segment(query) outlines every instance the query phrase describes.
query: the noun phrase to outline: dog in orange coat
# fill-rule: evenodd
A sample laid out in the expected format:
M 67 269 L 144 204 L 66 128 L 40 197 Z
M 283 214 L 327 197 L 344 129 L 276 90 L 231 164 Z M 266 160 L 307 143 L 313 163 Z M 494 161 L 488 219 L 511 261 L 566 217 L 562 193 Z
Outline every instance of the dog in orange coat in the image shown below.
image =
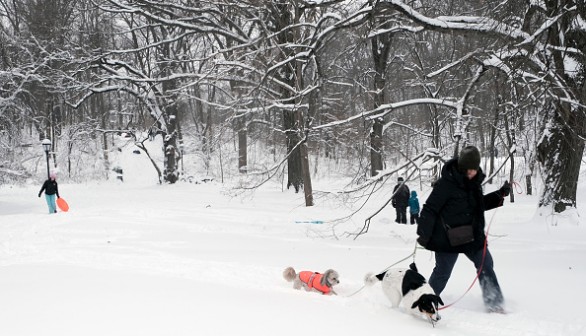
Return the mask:
M 283 277 L 289 282 L 293 282 L 293 288 L 298 289 L 304 288 L 307 291 L 321 292 L 323 294 L 332 294 L 337 295 L 333 289 L 333 286 L 339 284 L 339 276 L 338 272 L 332 269 L 326 270 L 323 274 L 321 273 L 309 271 L 302 271 L 297 273 L 293 267 L 287 267 L 283 272 Z

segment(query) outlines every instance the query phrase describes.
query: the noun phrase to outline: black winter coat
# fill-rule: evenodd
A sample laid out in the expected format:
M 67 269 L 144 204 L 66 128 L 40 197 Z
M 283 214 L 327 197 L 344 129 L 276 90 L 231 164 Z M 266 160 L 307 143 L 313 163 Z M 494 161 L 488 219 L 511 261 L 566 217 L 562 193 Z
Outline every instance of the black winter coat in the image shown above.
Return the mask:
M 486 178 L 480 169 L 476 176 L 471 180 L 458 171 L 457 159 L 452 159 L 443 167 L 440 178 L 436 183 L 431 193 L 424 204 L 419 218 L 417 232 L 419 236 L 418 242 L 427 249 L 433 251 L 463 253 L 484 248 L 485 234 L 485 224 L 484 211 L 501 206 L 504 198 L 499 190 L 483 195 L 481 182 Z M 474 241 L 455 247 L 451 246 L 448 239 L 444 223 L 453 228 L 464 225 L 473 225 Z
M 49 179 L 44 182 L 44 183 L 40 191 L 39 192 L 39 198 L 43 191 L 45 191 L 45 194 L 50 195 L 56 194 L 58 198 L 59 196 L 58 185 L 56 181 L 54 180 Z
M 407 185 L 405 184 L 398 184 L 394 187 L 393 191 L 394 195 L 392 198 L 392 204 L 394 207 L 405 208 L 409 205 L 408 204 L 410 196 L 410 191 Z

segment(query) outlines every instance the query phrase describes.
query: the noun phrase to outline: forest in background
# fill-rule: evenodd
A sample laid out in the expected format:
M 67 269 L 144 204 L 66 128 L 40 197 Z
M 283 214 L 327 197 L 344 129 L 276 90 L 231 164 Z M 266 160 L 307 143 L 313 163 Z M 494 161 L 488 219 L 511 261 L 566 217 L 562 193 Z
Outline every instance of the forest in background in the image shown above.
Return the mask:
M 150 157 L 162 157 L 151 161 L 161 183 L 173 183 L 198 172 L 185 172 L 182 160 L 185 156 L 197 157 L 204 170 L 217 161 L 221 169 L 207 172 L 217 177 L 246 177 L 250 188 L 281 175 L 290 189 L 305 193 L 306 206 L 313 205 L 312 177 L 334 167 L 354 182 L 348 189 L 366 188 L 401 173 L 413 180 L 423 173 L 436 177 L 443 161 L 455 155 L 465 144 L 476 144 L 488 160 L 486 172 L 490 177 L 498 168 L 494 157 L 506 158 L 511 181 L 517 164 L 525 167 L 524 187 L 529 193 L 536 178 L 544 186 L 538 205 L 559 212 L 576 207 L 576 189 L 584 148 L 584 72 L 586 40 L 586 4 L 582 1 L 509 1 L 289 0 L 285 1 L 107 0 L 0 0 L 0 183 L 25 180 L 44 167 L 44 154 L 40 145 L 42 139 L 51 139 L 51 164 L 70 180 L 105 179 L 113 173 L 112 152 L 118 150 L 116 140 L 125 137 Z M 161 138 L 160 153 L 150 153 L 145 142 Z M 88 165 L 95 170 L 88 175 Z

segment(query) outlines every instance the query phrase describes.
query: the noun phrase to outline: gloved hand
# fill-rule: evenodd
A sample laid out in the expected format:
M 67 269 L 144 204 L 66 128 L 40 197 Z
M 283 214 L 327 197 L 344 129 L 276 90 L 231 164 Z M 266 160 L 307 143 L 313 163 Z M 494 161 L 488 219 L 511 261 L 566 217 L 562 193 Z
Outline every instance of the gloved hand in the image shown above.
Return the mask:
M 39 199 L 41 197 L 41 193 L 39 193 L 38 195 Z
M 511 190 L 511 186 L 509 182 L 507 181 L 505 181 L 503 185 L 499 190 L 502 196 L 504 197 L 509 196 Z

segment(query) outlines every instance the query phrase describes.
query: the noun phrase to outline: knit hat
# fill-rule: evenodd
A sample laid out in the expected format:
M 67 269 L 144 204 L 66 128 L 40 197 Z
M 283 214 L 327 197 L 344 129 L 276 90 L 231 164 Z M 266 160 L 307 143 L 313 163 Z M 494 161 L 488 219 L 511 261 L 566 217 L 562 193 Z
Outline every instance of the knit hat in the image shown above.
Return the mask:
M 404 180 L 404 178 L 402 177 L 398 177 L 398 181 L 397 179 L 398 182 L 403 182 Z
M 57 176 L 55 172 L 51 172 L 49 175 L 49 177 L 54 180 L 55 180 Z
M 470 169 L 478 170 L 480 165 L 481 156 L 479 151 L 476 147 L 472 146 L 468 146 L 463 148 L 459 155 L 458 162 L 458 168 L 462 173 Z

